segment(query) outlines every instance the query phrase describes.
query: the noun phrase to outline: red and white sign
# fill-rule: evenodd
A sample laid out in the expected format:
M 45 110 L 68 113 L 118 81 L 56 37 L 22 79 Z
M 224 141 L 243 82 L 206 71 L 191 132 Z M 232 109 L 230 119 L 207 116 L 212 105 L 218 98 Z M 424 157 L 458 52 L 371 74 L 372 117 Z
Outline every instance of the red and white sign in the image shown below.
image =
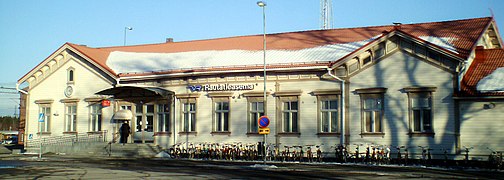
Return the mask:
M 109 107 L 110 105 L 110 100 L 105 100 L 107 99 L 103 100 L 102 101 L 102 107 Z

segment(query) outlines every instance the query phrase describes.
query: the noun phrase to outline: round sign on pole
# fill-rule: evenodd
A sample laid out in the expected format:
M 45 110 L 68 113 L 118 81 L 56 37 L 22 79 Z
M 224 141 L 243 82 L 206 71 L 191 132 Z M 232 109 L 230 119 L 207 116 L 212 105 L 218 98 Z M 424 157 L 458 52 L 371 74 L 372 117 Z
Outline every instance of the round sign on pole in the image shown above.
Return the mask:
M 260 118 L 259 116 L 258 123 L 259 127 L 264 128 L 266 128 L 270 123 L 270 121 L 268 117 L 266 116 L 261 116 Z

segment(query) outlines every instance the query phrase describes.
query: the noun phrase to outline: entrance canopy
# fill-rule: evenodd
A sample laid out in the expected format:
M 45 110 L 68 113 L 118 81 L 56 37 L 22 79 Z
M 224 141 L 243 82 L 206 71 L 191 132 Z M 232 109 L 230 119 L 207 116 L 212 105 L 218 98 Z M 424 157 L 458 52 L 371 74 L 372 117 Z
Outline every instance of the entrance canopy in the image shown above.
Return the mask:
M 118 99 L 144 98 L 166 98 L 171 96 L 175 93 L 173 92 L 162 88 L 156 87 L 147 87 L 129 86 L 125 85 L 127 86 L 123 86 L 115 87 L 103 90 L 96 93 L 96 94 L 101 95 L 111 95 Z
M 116 120 L 125 120 L 129 121 L 130 120 L 133 118 L 133 115 L 131 111 L 126 109 L 122 109 L 124 110 L 120 110 L 114 113 L 113 119 Z

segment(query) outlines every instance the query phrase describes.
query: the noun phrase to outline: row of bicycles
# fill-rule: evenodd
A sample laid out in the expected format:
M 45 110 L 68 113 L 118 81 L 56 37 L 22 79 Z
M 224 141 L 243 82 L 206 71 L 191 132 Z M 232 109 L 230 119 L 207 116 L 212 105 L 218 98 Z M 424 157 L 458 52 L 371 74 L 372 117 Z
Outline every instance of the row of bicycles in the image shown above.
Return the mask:
M 171 157 L 177 159 L 185 158 L 190 159 L 217 160 L 227 160 L 232 161 L 236 160 L 249 161 L 260 161 L 265 160 L 270 161 L 293 162 L 328 162 L 351 163 L 376 164 L 376 165 L 385 164 L 410 165 L 416 164 L 425 165 L 449 165 L 452 161 L 449 157 L 450 149 L 436 149 L 426 146 L 417 146 L 413 147 L 403 146 L 395 146 L 371 144 L 360 144 L 346 145 L 336 144 L 329 147 L 333 152 L 322 152 L 324 144 L 312 145 L 275 146 L 275 144 L 251 143 L 246 144 L 238 142 L 234 143 L 191 143 L 177 143 L 167 150 Z M 504 169 L 503 156 L 503 152 L 487 148 L 491 152 L 485 165 L 489 168 L 500 169 Z M 463 164 L 454 164 L 457 165 L 467 165 L 470 163 L 469 154 L 473 147 L 463 147 L 462 152 L 464 156 Z M 437 152 L 435 160 L 433 157 L 433 151 Z
M 168 151 L 169 155 L 173 158 L 179 159 L 182 158 L 194 159 L 213 160 L 240 160 L 253 161 L 266 160 L 270 161 L 315 162 L 322 162 L 323 155 L 322 157 L 321 145 L 288 146 L 283 146 L 283 150 L 281 152 L 279 147 L 273 144 L 251 143 L 245 144 L 237 142 L 239 143 L 179 143 L 172 146 Z

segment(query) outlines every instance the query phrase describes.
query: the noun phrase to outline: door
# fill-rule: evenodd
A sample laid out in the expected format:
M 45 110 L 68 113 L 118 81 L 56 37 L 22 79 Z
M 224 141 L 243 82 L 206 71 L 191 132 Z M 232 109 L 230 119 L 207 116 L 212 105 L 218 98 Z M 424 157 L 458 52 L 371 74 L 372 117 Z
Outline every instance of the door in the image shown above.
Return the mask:
M 114 134 L 113 138 L 114 138 L 116 142 L 119 142 L 120 137 L 119 130 L 122 124 L 122 121 L 118 121 L 117 120 L 116 125 L 114 128 L 114 132 L 117 134 Z M 120 110 L 130 110 L 132 113 L 132 105 L 120 105 Z M 127 122 L 130 127 L 130 131 L 132 131 L 133 126 L 132 125 L 133 122 L 130 120 L 123 120 Z M 129 136 L 127 140 L 128 143 L 131 142 L 131 136 Z
M 137 104 L 135 108 L 135 131 L 133 136 L 135 144 L 136 143 L 152 143 L 154 140 L 154 136 L 153 138 L 154 132 L 153 126 L 154 122 L 154 104 Z

